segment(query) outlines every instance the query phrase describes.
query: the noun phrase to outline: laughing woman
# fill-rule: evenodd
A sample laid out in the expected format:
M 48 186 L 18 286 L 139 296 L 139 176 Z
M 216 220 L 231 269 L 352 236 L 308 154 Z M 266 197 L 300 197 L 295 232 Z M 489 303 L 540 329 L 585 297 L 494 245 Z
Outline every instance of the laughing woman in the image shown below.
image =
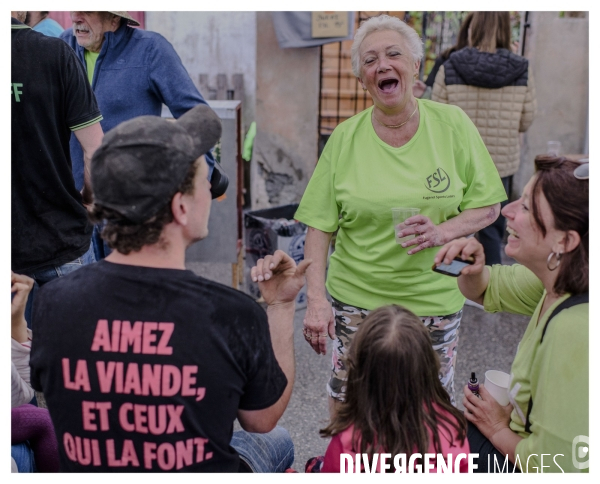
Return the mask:
M 369 92 L 375 105 L 339 125 L 329 139 L 305 192 L 295 217 L 309 226 L 304 255 L 314 261 L 307 271 L 308 306 L 304 324 L 305 339 L 318 354 L 326 354 L 327 335 L 333 340 L 332 374 L 327 387 L 332 411 L 344 399 L 347 376 L 346 356 L 353 337 L 364 317 L 373 309 L 388 304 L 402 305 L 418 315 L 429 330 L 441 363 L 440 379 L 454 402 L 453 378 L 459 327 L 464 300 L 453 278 L 431 272 L 435 248 L 453 239 L 473 233 L 490 224 L 498 217 L 500 204 L 506 197 L 499 175 L 475 126 L 460 108 L 414 98 L 412 88 L 418 73 L 423 51 L 421 39 L 413 29 L 397 18 L 384 15 L 366 20 L 357 31 L 352 48 L 353 71 L 364 90 Z M 421 213 L 392 229 L 392 207 L 417 207 Z M 332 234 L 338 229 L 338 236 L 325 281 L 328 247 Z M 400 237 L 417 235 L 400 245 L 395 243 L 394 231 Z M 326 287 L 333 299 L 333 308 L 326 295 Z
M 486 266 L 483 246 L 473 238 L 455 240 L 444 246 L 435 257 L 436 264 L 450 261 L 456 256 L 474 258 L 474 264 L 463 270 L 458 280 L 459 288 L 466 297 L 483 305 L 487 312 L 503 311 L 532 317 L 520 343 L 512 365 L 509 386 L 509 404 L 503 407 L 498 404 L 484 386 L 480 387 L 480 398 L 475 397 L 465 385 L 463 403 L 469 426 L 467 435 L 472 453 L 479 454 L 478 472 L 494 472 L 496 468 L 513 472 L 514 466 L 525 472 L 588 472 L 589 462 L 583 445 L 588 443 L 589 425 L 589 164 L 583 164 L 564 158 L 541 155 L 534 160 L 537 172 L 524 188 L 522 197 L 504 207 L 502 213 L 507 219 L 508 242 L 504 251 L 519 264 Z

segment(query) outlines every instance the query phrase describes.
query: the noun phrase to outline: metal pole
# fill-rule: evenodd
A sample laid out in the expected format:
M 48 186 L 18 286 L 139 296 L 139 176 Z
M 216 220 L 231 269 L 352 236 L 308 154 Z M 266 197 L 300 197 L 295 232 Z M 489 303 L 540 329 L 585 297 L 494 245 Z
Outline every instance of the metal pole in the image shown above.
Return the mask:
M 423 12 L 422 21 L 422 37 L 423 45 L 425 46 L 426 39 L 427 17 L 428 13 L 427 12 Z M 425 64 L 425 60 L 426 56 L 424 55 L 421 61 L 421 63 L 419 71 L 419 80 L 423 80 Z
M 520 39 L 520 43 L 519 50 L 520 48 L 520 53 L 523 57 L 525 54 L 525 49 L 527 34 L 527 29 L 531 27 L 529 20 L 529 11 L 525 11 L 522 18 L 520 31 L 521 31 Z
M 318 117 L 318 139 L 320 139 L 322 132 L 322 108 L 323 86 L 323 45 L 319 46 L 320 52 L 320 65 L 319 88 L 319 96 Z

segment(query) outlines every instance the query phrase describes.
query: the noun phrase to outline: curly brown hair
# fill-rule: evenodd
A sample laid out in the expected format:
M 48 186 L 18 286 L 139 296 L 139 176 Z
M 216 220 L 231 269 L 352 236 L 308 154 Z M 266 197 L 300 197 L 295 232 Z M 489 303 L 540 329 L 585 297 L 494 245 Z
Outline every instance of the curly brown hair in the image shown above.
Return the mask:
M 152 245 L 157 243 L 164 244 L 161 238 L 164 226 L 173 221 L 173 214 L 171 208 L 171 200 L 155 215 L 141 224 L 132 224 L 129 220 L 113 209 L 94 204 L 88 214 L 92 223 L 107 222 L 101 231 L 101 236 L 111 248 L 125 255 L 139 251 L 144 245 Z M 199 165 L 197 160 L 190 167 L 183 181 L 174 193 L 194 194 L 194 181 Z
M 438 454 L 442 448 L 438 431 L 443 428 L 446 434 L 453 435 L 452 428 L 463 443 L 466 437 L 467 422 L 463 414 L 453 406 L 439 379 L 440 361 L 432 346 L 430 335 L 420 319 L 413 313 L 397 304 L 376 309 L 362 322 L 350 348 L 348 362 L 348 377 L 346 398 L 328 426 L 320 431 L 322 437 L 337 435 L 354 424 L 353 442 L 356 452 L 371 454 L 381 452 L 409 455 L 418 452 L 424 455 L 430 446 L 429 431 L 433 437 L 433 446 Z

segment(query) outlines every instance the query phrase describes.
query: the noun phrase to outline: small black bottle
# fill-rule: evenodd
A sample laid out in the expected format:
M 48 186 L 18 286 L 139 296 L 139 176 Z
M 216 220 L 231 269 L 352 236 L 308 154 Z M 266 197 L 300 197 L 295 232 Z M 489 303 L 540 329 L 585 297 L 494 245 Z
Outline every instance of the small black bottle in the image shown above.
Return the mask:
M 475 374 L 475 372 L 471 372 L 471 378 L 468 382 L 468 387 L 471 392 L 475 395 L 480 398 L 479 391 L 479 384 Z

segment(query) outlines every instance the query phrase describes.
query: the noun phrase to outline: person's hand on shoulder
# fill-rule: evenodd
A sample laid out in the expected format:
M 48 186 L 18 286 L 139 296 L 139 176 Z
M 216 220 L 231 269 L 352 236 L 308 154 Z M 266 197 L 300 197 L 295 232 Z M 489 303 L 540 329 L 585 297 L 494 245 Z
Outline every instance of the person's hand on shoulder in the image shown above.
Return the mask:
M 273 255 L 268 255 L 263 259 L 259 259 L 256 264 L 251 270 L 251 277 L 254 282 L 258 282 L 259 289 L 265 301 L 269 305 L 274 305 L 294 302 L 298 293 L 305 283 L 305 272 L 311 263 L 311 260 L 303 260 L 298 266 L 290 256 L 281 250 L 277 250 Z

